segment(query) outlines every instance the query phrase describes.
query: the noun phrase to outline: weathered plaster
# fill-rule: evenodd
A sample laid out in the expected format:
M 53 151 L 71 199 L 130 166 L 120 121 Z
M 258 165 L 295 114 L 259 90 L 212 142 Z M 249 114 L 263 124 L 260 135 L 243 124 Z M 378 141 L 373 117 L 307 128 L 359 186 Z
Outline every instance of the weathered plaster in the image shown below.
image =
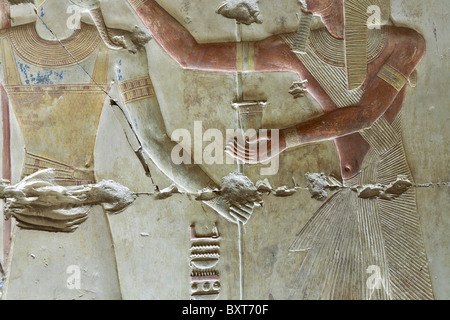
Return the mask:
M 220 299 L 239 299 L 237 227 L 229 223 L 204 204 L 179 195 L 162 200 L 142 195 L 120 215 L 104 215 L 100 207 L 94 207 L 88 220 L 73 235 L 52 234 L 18 230 L 15 234 L 14 258 L 11 264 L 7 298 L 128 299 L 189 299 L 189 227 L 194 223 L 199 234 L 209 234 L 216 225 L 222 238 L 218 267 L 221 281 Z M 422 1 L 408 1 L 392 0 L 392 16 L 396 24 L 412 27 L 425 36 L 428 50 L 418 69 L 419 81 L 416 89 L 409 88 L 403 110 L 403 136 L 408 162 L 412 170 L 435 298 L 446 299 L 450 296 L 448 281 L 449 277 L 448 208 L 449 186 L 435 183 L 450 181 L 448 159 L 448 99 L 446 93 L 449 39 L 446 35 L 447 5 L 444 0 Z M 280 168 L 277 175 L 266 177 L 260 175 L 261 165 L 245 166 L 245 174 L 259 187 L 257 182 L 267 177 L 266 192 L 273 190 L 278 196 L 264 196 L 264 207 L 256 209 L 244 229 L 244 259 L 245 299 L 285 299 L 296 284 L 291 280 L 298 270 L 306 253 L 287 251 L 296 235 L 322 203 L 312 198 L 307 186 L 306 172 L 315 172 L 339 178 L 338 157 L 332 142 L 328 141 L 289 150 L 280 157 Z M 194 134 L 194 121 L 203 120 L 205 129 L 217 128 L 223 131 L 237 127 L 236 112 L 231 106 L 236 92 L 235 75 L 182 70 L 154 41 L 146 43 L 150 74 L 163 115 L 168 135 L 178 128 L 185 128 Z M 321 113 L 320 107 L 308 96 L 295 100 L 288 90 L 299 78 L 293 73 L 242 73 L 243 96 L 248 100 L 265 100 L 269 102 L 263 117 L 264 126 L 270 128 L 286 127 Z M 151 193 L 153 186 L 130 147 L 111 109 L 104 107 L 96 140 L 95 167 L 97 180 L 112 179 L 136 192 Z M 235 22 L 214 13 L 222 1 L 198 0 L 157 1 L 167 10 L 202 43 L 237 41 L 237 28 Z M 297 28 L 296 1 L 259 1 L 264 23 L 242 26 L 242 39 L 258 40 L 275 33 L 292 32 Z M 114 0 L 104 2 L 106 25 L 131 31 L 135 25 L 143 26 L 125 5 L 113 6 Z M 13 182 L 18 183 L 23 162 L 22 139 L 12 114 Z M 83 290 L 68 291 L 66 267 L 74 264 L 81 266 Z M 235 169 L 235 165 L 204 165 L 203 169 L 217 182 Z M 151 163 L 152 178 L 163 192 L 173 183 Z M 29 9 L 14 10 L 17 25 L 32 18 Z M 33 247 L 20 246 L 20 239 L 35 238 Z M 69 259 L 65 256 L 68 251 L 77 253 Z M 90 246 L 90 242 L 101 243 L 99 247 Z M 98 229 L 97 225 L 106 225 L 110 228 Z M 374 191 L 377 187 L 372 186 L 365 190 Z

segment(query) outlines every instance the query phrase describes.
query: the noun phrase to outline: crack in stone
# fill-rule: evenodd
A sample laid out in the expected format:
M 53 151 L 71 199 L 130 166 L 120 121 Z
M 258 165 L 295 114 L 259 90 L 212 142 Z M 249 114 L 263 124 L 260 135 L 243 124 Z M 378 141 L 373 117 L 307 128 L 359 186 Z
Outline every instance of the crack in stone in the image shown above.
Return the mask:
M 306 187 L 298 186 L 293 178 L 294 186 L 283 185 L 278 187 L 272 187 L 268 181 L 268 179 L 260 180 L 255 184 L 256 191 L 259 196 L 270 195 L 277 197 L 287 197 L 292 196 L 299 190 L 308 190 L 311 194 L 313 198 L 319 201 L 325 201 L 328 197 L 327 190 L 335 191 L 342 190 L 350 190 L 358 193 L 358 197 L 367 199 L 372 198 L 381 198 L 385 200 L 389 200 L 406 192 L 409 188 L 442 187 L 450 187 L 450 182 L 445 182 L 422 184 L 414 184 L 404 177 L 400 175 L 397 180 L 387 185 L 375 184 L 371 184 L 352 186 L 343 186 L 336 178 L 322 174 L 308 174 L 309 178 L 314 177 L 315 181 Z M 135 194 L 138 196 L 152 196 L 158 200 L 164 200 L 175 194 L 180 194 L 185 195 L 198 201 L 208 201 L 213 199 L 222 195 L 222 189 L 214 189 L 206 188 L 197 192 L 186 192 L 179 190 L 174 184 L 160 191 L 150 192 L 140 192 Z M 254 192 L 253 187 L 246 190 Z M 239 191 L 245 193 L 245 187 Z M 242 200 L 247 197 L 241 195 Z
M 57 37 L 53 30 L 49 28 L 43 19 L 35 12 L 37 17 L 46 27 L 56 40 L 61 46 L 71 57 L 74 61 L 90 79 L 93 83 L 101 88 L 103 87 L 95 81 L 95 80 L 90 73 L 85 70 L 85 69 L 73 55 L 64 45 L 61 40 Z M 101 89 L 105 94 L 107 96 L 112 100 L 114 100 L 113 99 L 108 92 L 103 89 Z

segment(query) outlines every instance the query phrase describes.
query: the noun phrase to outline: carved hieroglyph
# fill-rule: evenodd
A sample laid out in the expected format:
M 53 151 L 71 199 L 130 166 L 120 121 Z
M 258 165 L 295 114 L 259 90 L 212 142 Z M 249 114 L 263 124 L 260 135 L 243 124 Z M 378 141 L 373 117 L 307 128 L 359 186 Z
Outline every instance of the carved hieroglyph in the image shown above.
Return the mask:
M 368 180 L 362 184 L 393 183 L 400 174 L 412 179 L 406 165 L 400 134 L 400 110 L 408 81 L 424 53 L 424 39 L 413 30 L 391 26 L 369 29 L 366 24 L 369 18 L 368 5 L 376 5 L 382 8 L 383 13 L 388 13 L 389 4 L 385 1 L 349 1 L 306 1 L 308 12 L 320 14 L 326 28 L 311 32 L 306 47 L 298 52 L 298 36 L 294 34 L 242 45 L 249 48 L 246 60 L 253 67 L 247 71 L 292 71 L 298 73 L 301 79 L 307 81 L 307 90 L 323 108 L 325 114 L 284 131 L 287 140 L 281 139 L 281 146 L 288 147 L 319 141 L 334 139 L 340 158 L 344 185 L 351 186 L 357 180 Z M 351 198 L 355 193 L 340 192 L 327 202 L 303 230 L 292 246 L 290 250 L 308 250 L 308 254 L 299 272 L 299 287 L 292 294 L 292 298 L 357 298 L 361 299 L 382 298 L 433 298 L 413 193 L 409 196 L 405 194 L 391 201 L 381 199 L 376 201 Z M 150 0 L 137 10 L 141 18 L 154 34 L 155 39 L 162 44 L 175 59 L 182 62 L 185 67 L 201 69 L 206 65 L 201 61 L 190 61 L 171 48 L 186 46 L 199 51 L 220 52 L 227 49 L 218 45 L 198 46 L 183 39 L 189 38 L 158 6 L 155 2 Z M 355 289 L 364 287 L 364 280 L 361 276 L 370 265 L 379 265 L 385 286 L 381 296 L 377 296 L 371 291 Z M 253 154 L 247 145 L 232 147 L 229 153 L 244 161 L 255 156 L 262 160 L 267 159 L 267 154 Z M 236 70 L 231 59 L 218 60 L 206 68 Z M 403 232 L 397 232 L 399 215 L 395 213 L 404 211 L 405 215 L 401 223 Z M 328 225 L 326 216 L 323 212 L 329 212 L 337 221 Z M 168 40 L 167 35 L 178 34 L 177 40 L 166 45 Z M 297 143 L 289 143 L 288 137 L 298 134 Z M 411 277 L 417 280 L 406 288 L 404 284 L 410 281 Z M 240 51 L 236 45 L 237 58 Z M 231 57 L 234 49 L 229 47 Z M 408 220 L 412 225 L 405 227 Z M 156 29 L 157 24 L 164 27 Z
M 302 230 L 290 248 L 291 251 L 308 251 L 307 255 L 298 274 L 299 289 L 292 290 L 291 298 L 315 299 L 429 299 L 433 297 L 419 221 L 415 205 L 414 190 L 392 200 L 383 199 L 376 201 L 362 199 L 361 194 L 356 198 L 354 193 L 339 192 L 326 202 Z M 361 82 L 366 82 L 367 65 L 379 59 L 389 45 L 389 33 L 395 32 L 393 27 L 374 29 L 368 33 L 366 11 L 369 2 L 345 1 L 343 10 L 346 16 L 344 38 L 346 42 L 337 39 L 340 30 L 330 28 L 312 32 L 304 52 L 297 52 L 298 58 L 337 107 L 342 108 L 364 104 L 365 97 L 387 104 L 386 98 L 378 91 L 370 94 L 370 85 L 361 86 Z M 400 130 L 400 114 L 383 115 L 369 127 L 358 132 L 370 147 L 357 174 L 344 174 L 355 169 L 345 164 L 343 170 L 344 185 L 371 183 L 393 183 L 397 175 L 404 175 L 412 179 L 405 159 Z M 395 57 L 391 56 L 390 60 L 384 64 L 376 75 L 390 86 L 393 97 L 405 87 L 408 75 L 412 74 L 414 69 L 395 61 Z M 372 266 L 377 266 L 383 286 L 383 291 L 373 287 L 360 291 L 353 286 L 364 288 L 366 277 L 364 273 Z M 295 51 L 299 41 L 292 35 L 284 35 L 284 39 Z M 300 137 L 296 145 L 301 144 L 308 135 L 299 124 L 296 129 Z M 350 39 L 356 32 L 358 36 L 369 34 L 360 41 Z M 396 100 L 391 108 L 398 109 L 402 102 Z M 331 123 L 329 119 L 322 122 L 317 129 Z M 358 55 L 364 58 L 363 65 L 358 59 Z M 286 139 L 287 146 L 291 148 L 292 144 Z M 411 54 L 416 55 L 417 46 Z M 361 48 L 361 42 L 368 45 Z M 336 34 L 329 34 L 332 29 Z
M 14 216 L 19 223 L 14 232 L 18 234 L 15 245 L 19 248 L 33 245 L 33 239 L 20 236 L 23 229 L 64 232 L 79 231 L 78 224 L 88 225 L 81 233 L 73 232 L 72 251 L 67 256 L 58 258 L 61 264 L 74 260 L 83 245 L 79 238 L 93 239 L 96 233 L 90 227 L 97 223 L 95 227 L 99 231 L 108 229 L 105 219 L 89 218 L 92 212 L 98 212 L 96 205 L 101 205 L 107 210 L 109 200 L 98 198 L 101 193 L 108 198 L 115 193 L 116 201 L 126 201 L 127 196 L 113 191 L 108 197 L 107 193 L 120 185 L 96 183 L 94 168 L 94 152 L 98 126 L 105 101 L 112 99 L 111 88 L 118 82 L 123 82 L 115 98 L 120 99 L 122 94 L 126 104 L 136 104 L 154 97 L 146 68 L 137 72 L 114 67 L 130 64 L 130 60 L 146 62 L 141 46 L 150 38 L 144 33 L 137 32 L 133 35 L 126 31 L 107 29 L 97 1 L 50 1 L 25 1 L 36 5 L 36 22 L 11 27 L 9 14 L 2 15 L 1 46 L 1 78 L 4 89 L 2 103 L 3 111 L 7 106 L 17 121 L 25 147 L 24 164 L 18 191 L 12 186 L 6 187 L 9 216 Z M 66 11 L 71 4 L 90 14 L 95 25 L 81 23 L 77 30 L 68 28 L 66 15 L 60 15 L 60 10 Z M 105 232 L 101 241 L 92 241 L 90 247 L 97 256 L 102 256 L 105 263 L 115 263 L 111 237 Z M 112 274 L 104 264 L 97 270 L 106 277 L 104 297 L 120 298 L 117 275 Z M 11 237 L 10 232 L 5 232 L 5 252 L 9 245 Z M 2 14 L 11 8 L 4 3 Z M 52 236 L 43 234 L 40 238 L 47 239 Z M 131 198 L 136 198 L 135 192 L 130 191 Z M 130 85 L 140 85 L 131 89 Z
M 86 25 L 66 39 L 59 41 L 45 39 L 33 23 L 0 31 L 3 86 L 23 135 L 26 147 L 23 178 L 45 168 L 55 168 L 55 181 L 64 186 L 94 185 L 93 152 L 98 122 L 105 101 L 109 101 L 132 149 L 139 159 L 149 177 L 149 193 L 156 200 L 167 201 L 175 194 L 186 194 L 208 205 L 227 221 L 239 225 L 239 236 L 252 221 L 254 205 L 266 193 L 287 199 L 303 189 L 297 185 L 274 188 L 266 181 L 243 183 L 242 164 L 249 165 L 285 154 L 285 150 L 321 141 L 333 141 L 339 157 L 342 181 L 330 177 L 309 175 L 312 196 L 325 202 L 304 226 L 292 224 L 292 228 L 300 231 L 286 251 L 307 253 L 297 273 L 292 275 L 289 297 L 293 299 L 432 299 L 433 295 L 416 206 L 415 184 L 406 159 L 401 133 L 401 109 L 408 85 L 415 87 L 418 81 L 416 69 L 425 51 L 424 39 L 416 31 L 389 23 L 389 0 L 301 1 L 299 8 L 299 27 L 297 32 L 275 36 L 256 42 L 200 44 L 156 0 L 127 0 L 131 7 L 151 33 L 155 43 L 184 70 L 236 75 L 236 95 L 233 103 L 239 107 L 246 103 L 241 83 L 247 74 L 273 72 L 294 74 L 299 78 L 284 90 L 295 98 L 312 97 L 322 108 L 323 114 L 279 131 L 280 149 L 276 152 L 268 148 L 251 148 L 245 142 L 231 141 L 226 151 L 238 160 L 240 174 L 225 176 L 221 188 L 198 166 L 176 166 L 171 163 L 170 152 L 175 144 L 168 136 L 158 101 L 157 79 L 148 73 L 146 52 L 138 37 L 144 44 L 151 39 L 148 33 L 128 33 L 107 28 L 97 1 L 74 1 L 89 13 L 95 25 Z M 215 298 L 222 289 L 217 270 L 222 253 L 216 236 L 199 237 L 191 227 L 191 298 Z M 262 23 L 258 1 L 230 0 L 221 4 L 216 12 L 241 24 Z M 260 128 L 264 107 L 255 118 L 245 107 L 238 112 L 241 130 L 256 119 L 250 126 Z M 175 183 L 160 191 L 149 168 L 154 165 Z M 368 6 L 378 6 L 383 14 L 380 27 L 368 28 Z M 242 204 L 228 188 L 227 178 L 240 187 Z M 313 14 L 320 17 L 324 25 L 321 29 L 309 30 Z M 376 269 L 378 277 L 373 285 L 367 283 L 367 272 Z M 51 9 L 48 1 L 37 1 L 46 11 Z M 51 143 L 42 143 L 42 137 L 59 137 Z M 253 140 L 260 146 L 263 138 L 258 136 Z M 330 196 L 322 189 L 335 192 Z M 241 292 L 244 284 L 241 271 Z M 137 71 L 135 65 L 144 66 Z
M 190 228 L 190 234 L 191 248 L 190 256 L 191 260 L 190 264 L 191 268 L 191 300 L 216 300 L 219 296 L 221 284 L 220 283 L 220 275 L 216 268 L 220 258 L 220 236 L 218 233 L 217 227 L 214 227 L 214 234 L 210 235 L 202 236 L 197 235 L 194 224 Z

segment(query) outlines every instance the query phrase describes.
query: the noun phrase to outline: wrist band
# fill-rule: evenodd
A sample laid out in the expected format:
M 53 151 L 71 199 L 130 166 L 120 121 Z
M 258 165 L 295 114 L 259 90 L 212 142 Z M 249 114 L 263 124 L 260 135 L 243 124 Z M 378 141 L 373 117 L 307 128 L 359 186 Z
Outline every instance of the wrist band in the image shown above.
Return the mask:
M 408 80 L 404 75 L 397 70 L 390 66 L 386 64 L 385 64 L 378 73 L 377 76 L 389 84 L 393 87 L 398 91 L 400 91 L 404 87 Z
M 285 138 L 286 146 L 288 148 L 297 146 L 301 144 L 301 141 L 296 128 L 294 126 L 293 128 L 289 128 L 284 130 L 283 129 Z

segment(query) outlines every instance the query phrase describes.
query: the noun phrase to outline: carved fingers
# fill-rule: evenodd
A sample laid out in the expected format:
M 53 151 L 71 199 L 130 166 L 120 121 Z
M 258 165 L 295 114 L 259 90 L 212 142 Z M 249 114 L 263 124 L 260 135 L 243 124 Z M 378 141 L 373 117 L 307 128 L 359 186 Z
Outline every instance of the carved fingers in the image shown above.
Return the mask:
M 74 210 L 52 210 L 47 208 L 40 210 L 15 210 L 10 214 L 17 220 L 17 226 L 24 229 L 57 232 L 72 232 L 76 230 L 80 224 L 84 222 L 88 217 L 89 208 L 83 208 L 85 207 Z
M 251 164 L 255 164 L 267 161 L 278 155 L 281 151 L 278 137 L 274 137 L 269 130 L 268 134 L 252 136 L 247 139 L 242 139 L 235 137 L 227 143 L 225 152 L 232 157 L 245 163 Z
M 246 142 L 238 141 L 241 139 L 235 138 L 228 142 L 225 151 L 228 154 L 232 157 L 246 163 L 256 164 L 258 161 L 257 144 L 253 143 L 252 144 L 247 141 Z
M 206 205 L 210 206 L 213 210 L 224 218 L 228 221 L 232 223 L 236 223 L 235 217 L 233 217 L 230 213 L 228 209 L 228 206 L 225 201 L 223 197 L 217 197 L 217 198 L 210 200 L 207 201 L 203 201 Z
M 230 205 L 229 212 L 232 217 L 236 220 L 236 223 L 239 222 L 246 224 L 252 216 L 255 206 L 256 206 L 260 205 L 256 203 L 249 203 L 242 205 L 238 203 L 234 202 L 233 201 Z
M 306 11 L 307 9 L 307 5 L 306 0 L 298 0 L 298 2 L 300 6 L 302 11 Z
M 308 81 L 306 80 L 302 80 L 304 81 L 294 82 L 291 86 L 289 92 L 292 96 L 293 94 L 294 99 L 297 99 L 305 96 L 307 91 L 306 86 L 306 85 Z
M 119 213 L 134 202 L 138 195 L 127 188 L 111 180 L 103 180 L 98 183 L 72 186 L 62 186 L 57 184 L 57 171 L 53 169 L 45 169 L 32 174 L 26 177 L 17 184 L 3 187 L 0 197 L 6 199 L 5 212 L 5 218 L 8 219 L 12 216 L 17 220 L 18 226 L 27 229 L 60 232 L 71 232 L 76 230 L 78 226 L 87 219 L 91 207 L 102 204 L 107 213 Z
M 260 206 L 260 204 L 256 202 L 250 202 L 245 204 L 241 204 L 234 201 L 228 201 L 223 198 L 225 197 L 219 197 L 215 199 L 210 201 L 203 202 L 208 205 L 229 222 L 237 224 L 239 222 L 246 224 L 251 217 L 256 206 Z

